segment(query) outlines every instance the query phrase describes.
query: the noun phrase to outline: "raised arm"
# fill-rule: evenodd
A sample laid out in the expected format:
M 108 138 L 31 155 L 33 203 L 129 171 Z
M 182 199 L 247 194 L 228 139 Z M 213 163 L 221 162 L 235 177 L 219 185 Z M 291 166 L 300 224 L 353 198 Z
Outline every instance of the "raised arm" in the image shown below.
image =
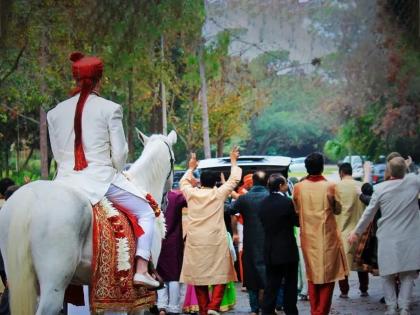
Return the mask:
M 108 128 L 110 140 L 111 150 L 111 157 L 114 168 L 120 171 L 125 167 L 128 151 L 128 147 L 125 136 L 122 121 L 123 116 L 121 106 L 118 106 L 114 111 L 111 116 L 108 122 Z
M 217 195 L 221 198 L 226 199 L 234 190 L 240 181 L 241 180 L 242 170 L 237 164 L 237 160 L 239 156 L 239 151 L 238 147 L 235 146 L 232 150 L 230 154 L 231 164 L 232 166 L 230 175 L 227 181 L 221 186 L 217 189 Z
M 189 163 L 189 168 L 183 176 L 180 181 L 180 188 L 184 195 L 186 199 L 188 199 L 194 189 L 195 189 L 193 184 L 195 181 L 193 174 L 193 171 L 197 168 L 198 164 L 195 153 L 192 153 L 191 156 Z

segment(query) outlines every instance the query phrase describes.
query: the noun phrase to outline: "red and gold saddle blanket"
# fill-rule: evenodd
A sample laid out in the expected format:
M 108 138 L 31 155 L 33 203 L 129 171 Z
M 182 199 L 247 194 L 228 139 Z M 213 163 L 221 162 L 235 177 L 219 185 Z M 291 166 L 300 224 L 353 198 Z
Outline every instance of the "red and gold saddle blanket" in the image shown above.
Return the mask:
M 143 287 L 134 287 L 132 281 L 134 274 L 134 265 L 136 246 L 136 238 L 144 233 L 137 224 L 136 220 L 128 213 L 117 205 L 113 206 L 108 200 L 104 199 L 93 207 L 93 244 L 92 277 L 90 291 L 90 305 L 92 313 L 105 310 L 116 311 L 131 311 L 146 308 L 154 304 L 156 299 L 156 294 Z

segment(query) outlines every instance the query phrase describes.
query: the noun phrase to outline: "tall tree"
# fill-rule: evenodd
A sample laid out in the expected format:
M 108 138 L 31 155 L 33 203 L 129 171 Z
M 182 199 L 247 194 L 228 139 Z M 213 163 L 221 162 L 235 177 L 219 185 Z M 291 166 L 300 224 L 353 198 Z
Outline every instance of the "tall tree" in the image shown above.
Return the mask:
M 199 66 L 201 86 L 200 96 L 202 104 L 202 120 L 203 138 L 204 158 L 211 158 L 210 138 L 209 121 L 208 109 L 207 96 L 207 84 L 204 55 L 204 42 L 199 49 Z

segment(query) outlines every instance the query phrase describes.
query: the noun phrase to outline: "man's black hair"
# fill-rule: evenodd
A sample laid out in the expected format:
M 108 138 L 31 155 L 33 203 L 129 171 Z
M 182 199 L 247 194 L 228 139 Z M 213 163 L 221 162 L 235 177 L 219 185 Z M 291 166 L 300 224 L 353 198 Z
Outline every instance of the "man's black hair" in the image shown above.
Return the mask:
M 305 166 L 307 171 L 309 175 L 321 175 L 324 169 L 324 158 L 322 154 L 317 152 L 316 152 L 309 154 L 305 159 Z
M 11 179 L 6 177 L 0 180 L 0 195 L 4 196 L 5 193 L 8 187 L 15 185 L 15 182 Z
M 21 187 L 17 185 L 13 185 L 8 187 L 4 194 L 5 200 L 6 200 L 15 192 Z
M 361 188 L 361 190 L 363 194 L 368 196 L 372 196 L 374 191 L 373 188 L 373 186 L 369 183 L 364 183 Z
M 282 174 L 278 173 L 274 173 L 269 176 L 268 183 L 267 185 L 271 193 L 276 192 L 277 192 L 280 190 L 279 186 L 282 185 L 286 184 L 286 180 Z
M 350 175 L 351 177 L 352 173 L 352 168 L 351 164 L 346 162 L 347 163 L 342 163 L 339 167 L 339 173 L 343 173 L 345 175 Z
M 219 176 L 217 172 L 209 171 L 202 171 L 200 175 L 200 182 L 202 187 L 212 188 L 217 185 L 216 184 L 219 178 Z
M 267 183 L 266 178 L 266 173 L 263 171 L 259 170 L 255 172 L 254 172 L 252 177 L 253 181 L 253 185 L 255 186 L 256 185 L 266 186 Z

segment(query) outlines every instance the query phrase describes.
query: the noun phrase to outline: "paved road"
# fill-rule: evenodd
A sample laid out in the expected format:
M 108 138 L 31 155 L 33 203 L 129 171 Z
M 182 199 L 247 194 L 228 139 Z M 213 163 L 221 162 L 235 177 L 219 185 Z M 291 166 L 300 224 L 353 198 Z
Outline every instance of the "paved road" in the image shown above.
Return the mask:
M 339 291 L 337 285 L 334 294 L 331 315 L 384 315 L 385 306 L 379 303 L 382 293 L 381 281 L 379 277 L 370 277 L 370 285 L 369 292 L 370 296 L 363 298 L 359 296 L 357 276 L 355 273 L 352 273 L 350 279 L 350 299 L 344 300 L 339 298 Z M 247 293 L 241 292 L 238 286 L 237 295 L 237 303 L 234 309 L 226 314 L 249 314 L 250 310 L 248 302 Z M 420 315 L 420 281 L 416 279 L 415 283 L 412 310 L 412 315 Z M 309 302 L 300 302 L 298 304 L 299 311 L 301 315 L 309 315 L 310 313 Z M 71 307 L 69 314 L 74 315 L 90 315 L 86 308 L 81 308 Z
M 339 298 L 339 294 L 338 285 L 336 286 L 334 294 L 331 315 L 384 315 L 385 306 L 379 303 L 382 296 L 382 289 L 380 277 L 370 277 L 370 285 L 369 292 L 370 296 L 363 298 L 359 296 L 357 274 L 352 272 L 350 279 L 350 284 L 351 288 L 349 294 L 350 298 L 346 300 Z M 228 313 L 233 314 L 248 314 L 250 310 L 246 293 L 238 292 L 237 304 L 234 310 Z M 414 295 L 412 309 L 412 315 L 420 315 L 420 280 L 415 281 Z M 310 309 L 309 302 L 298 301 L 298 308 L 301 315 L 310 315 Z

